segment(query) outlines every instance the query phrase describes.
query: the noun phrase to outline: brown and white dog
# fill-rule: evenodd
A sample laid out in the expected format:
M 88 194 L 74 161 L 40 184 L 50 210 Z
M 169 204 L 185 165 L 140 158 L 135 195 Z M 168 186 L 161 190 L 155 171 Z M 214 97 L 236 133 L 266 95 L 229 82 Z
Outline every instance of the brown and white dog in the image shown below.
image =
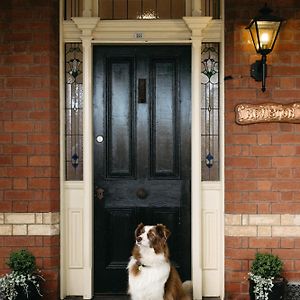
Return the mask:
M 183 289 L 179 275 L 174 266 L 172 266 L 169 260 L 169 251 L 167 242 L 170 232 L 165 225 L 159 224 L 152 226 L 144 226 L 141 222 L 136 229 L 135 232 L 136 243 L 132 251 L 132 255 L 128 264 L 128 274 L 129 288 L 128 292 L 131 296 L 131 300 L 190 300 L 190 298 Z

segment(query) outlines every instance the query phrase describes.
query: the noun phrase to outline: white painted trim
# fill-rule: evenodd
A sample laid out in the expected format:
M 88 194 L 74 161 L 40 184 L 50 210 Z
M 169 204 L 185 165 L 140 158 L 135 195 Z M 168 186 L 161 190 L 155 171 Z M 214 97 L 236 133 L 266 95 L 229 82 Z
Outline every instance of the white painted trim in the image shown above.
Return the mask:
M 192 218 L 191 222 L 192 226 L 191 230 L 192 232 L 192 271 L 193 293 L 194 299 L 201 299 L 203 294 L 202 289 L 203 278 L 202 277 L 202 238 L 201 234 L 202 230 L 202 204 L 201 185 L 199 181 L 201 181 L 201 158 L 201 136 L 201 85 L 200 81 L 201 75 L 201 59 L 202 35 L 202 31 L 207 25 L 211 19 L 210 17 L 183 17 L 184 20 L 192 33 L 191 37 L 192 41 L 192 104 L 191 137 L 191 195 L 191 212 Z
M 84 193 L 84 200 L 83 221 L 84 219 L 83 228 L 83 242 L 84 246 L 83 250 L 84 264 L 84 282 L 83 289 L 84 287 L 83 299 L 91 299 L 93 295 L 93 180 L 93 156 L 92 143 L 93 139 L 92 135 L 93 129 L 92 122 L 93 118 L 92 107 L 92 70 L 92 55 L 91 36 L 82 36 L 83 54 L 83 97 L 84 101 L 83 108 L 83 162 L 84 160 L 83 169 Z
M 220 194 L 221 199 L 219 215 L 220 219 L 220 247 L 219 251 L 220 259 L 220 272 L 218 272 L 223 276 L 219 286 L 220 290 L 220 298 L 225 300 L 225 278 L 224 280 L 225 272 L 225 230 L 224 226 L 225 222 L 225 166 L 225 86 L 224 82 L 225 74 L 225 31 L 224 24 L 223 20 L 219 27 L 220 37 L 220 61 L 222 62 L 220 65 L 220 76 L 219 74 L 220 82 L 219 90 L 220 100 L 220 110 L 219 114 L 220 128 L 220 182 L 221 185 Z M 224 1 L 220 1 L 221 7 L 221 17 L 224 21 Z
M 109 20 L 100 20 L 97 24 L 93 32 L 93 43 L 104 43 L 121 44 L 125 43 L 146 44 L 158 43 L 165 44 L 191 43 L 191 29 L 187 28 L 186 21 L 196 19 L 200 22 L 199 26 L 208 25 L 203 30 L 202 35 L 203 41 L 213 41 L 220 42 L 222 34 L 220 31 L 223 21 L 221 20 L 211 20 L 211 17 L 185 17 L 181 20 L 117 20 L 113 21 Z M 89 19 L 99 20 L 99 18 L 73 18 L 72 21 L 63 21 L 63 36 L 65 42 L 81 42 L 81 32 L 76 25 L 75 22 L 88 22 Z M 135 32 L 143 32 L 143 39 L 135 39 Z M 195 23 L 194 26 L 198 24 L 193 21 Z
M 59 29 L 60 33 L 59 38 L 59 92 L 60 122 L 60 226 L 61 230 L 60 231 L 60 299 L 64 299 L 67 294 L 66 285 L 66 266 L 67 268 L 65 250 L 66 252 L 66 241 L 67 237 L 66 230 L 66 224 L 65 220 L 67 212 L 66 213 L 65 198 L 65 191 L 64 187 L 65 177 L 65 127 L 64 129 L 65 121 L 65 65 L 65 57 L 64 44 L 63 31 L 64 29 L 62 20 L 64 19 L 64 0 L 59 0 Z
M 99 44 L 185 44 L 192 44 L 192 188 L 191 192 L 192 212 L 192 274 L 194 285 L 194 299 L 202 299 L 202 222 L 202 191 L 206 188 L 220 191 L 220 184 L 201 183 L 201 163 L 200 159 L 201 153 L 201 125 L 200 104 L 201 86 L 200 82 L 201 68 L 201 42 L 222 42 L 223 21 L 213 20 L 209 17 L 186 17 L 182 20 L 156 20 L 146 21 L 142 20 L 134 21 L 103 21 L 98 18 L 75 18 L 71 21 L 63 21 L 63 42 L 83 42 L 84 78 L 84 177 L 83 182 L 78 184 L 66 182 L 62 187 L 76 188 L 80 189 L 83 183 L 84 196 L 82 200 L 84 225 L 83 232 L 84 246 L 83 253 L 84 257 L 82 278 L 78 278 L 79 281 L 84 279 L 83 295 L 85 299 L 91 299 L 93 295 L 92 277 L 93 241 L 93 162 L 92 143 L 93 139 L 92 116 L 92 44 Z M 144 32 L 144 40 L 138 40 L 133 37 L 137 29 Z M 221 234 L 224 230 L 223 221 L 223 209 L 219 214 L 220 220 L 218 227 Z M 222 240 L 219 251 L 220 257 L 218 262 L 224 265 L 223 249 L 224 245 Z M 221 285 L 220 290 L 224 295 L 224 281 L 223 272 L 219 274 Z M 65 290 L 65 280 L 61 280 L 62 289 Z M 223 191 L 223 174 L 221 174 L 222 180 L 221 186 Z M 66 238 L 66 234 L 64 230 L 62 240 Z M 221 167 L 224 161 L 221 157 Z M 66 206 L 62 214 L 66 213 Z M 60 74 L 64 76 L 62 69 Z M 222 194 L 221 199 L 225 199 Z

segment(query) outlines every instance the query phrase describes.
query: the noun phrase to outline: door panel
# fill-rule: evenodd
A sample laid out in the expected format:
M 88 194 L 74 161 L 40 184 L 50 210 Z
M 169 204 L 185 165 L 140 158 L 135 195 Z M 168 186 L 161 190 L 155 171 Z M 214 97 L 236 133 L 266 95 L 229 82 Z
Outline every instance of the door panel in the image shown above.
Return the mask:
M 190 94 L 190 47 L 153 46 L 149 47 L 125 46 L 121 47 L 95 46 L 94 51 L 94 170 L 95 186 L 104 189 L 103 200 L 95 194 L 94 209 L 94 281 L 95 293 L 125 293 L 127 289 L 127 275 L 126 268 L 134 240 L 134 230 L 139 223 L 149 224 L 164 223 L 169 227 L 172 233 L 169 242 L 171 257 L 183 280 L 190 279 L 191 258 L 190 221 L 190 111 L 191 107 Z M 103 136 L 103 142 L 99 143 L 95 140 L 98 135 Z

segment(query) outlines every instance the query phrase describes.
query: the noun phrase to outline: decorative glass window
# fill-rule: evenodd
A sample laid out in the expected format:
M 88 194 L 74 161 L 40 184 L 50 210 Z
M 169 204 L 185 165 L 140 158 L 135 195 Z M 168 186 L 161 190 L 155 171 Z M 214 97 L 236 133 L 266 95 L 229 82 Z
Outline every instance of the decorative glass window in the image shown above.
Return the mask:
M 82 55 L 82 45 L 79 43 L 67 43 L 65 46 L 65 150 L 66 176 L 66 180 L 83 180 L 83 92 Z
M 98 15 L 101 20 L 135 19 L 180 19 L 184 16 L 190 15 L 190 13 L 186 11 L 186 7 L 192 7 L 192 0 L 96 0 L 98 9 L 98 13 L 93 11 L 94 16 Z M 83 17 L 83 6 L 85 0 L 65 0 L 65 20 L 71 20 L 72 17 Z M 211 16 L 215 19 L 220 18 L 220 0 L 201 0 L 201 10 L 202 16 Z M 95 3 L 93 0 L 93 7 Z
M 112 20 L 121 19 L 180 19 L 186 15 L 185 10 L 185 0 L 129 0 L 125 1 L 115 0 L 99 0 L 99 15 L 101 19 L 108 19 Z
M 202 147 L 201 151 L 202 173 L 202 181 L 217 181 L 220 177 L 219 172 L 220 168 L 219 137 L 219 58 L 219 43 L 203 43 L 202 48 L 201 86 L 201 93 L 202 91 L 201 100 L 201 118 L 202 122 L 201 127 L 201 139 Z

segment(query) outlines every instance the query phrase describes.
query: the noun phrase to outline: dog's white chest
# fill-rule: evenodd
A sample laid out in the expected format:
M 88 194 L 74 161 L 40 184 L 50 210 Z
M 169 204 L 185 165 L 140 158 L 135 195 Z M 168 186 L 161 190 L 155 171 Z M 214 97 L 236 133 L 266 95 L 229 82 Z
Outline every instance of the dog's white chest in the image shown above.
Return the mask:
M 129 273 L 129 292 L 131 295 L 132 300 L 163 300 L 164 292 L 164 287 L 167 280 L 169 276 L 170 270 L 170 266 L 168 262 L 164 262 L 154 266 L 140 266 L 138 274 L 134 275 Z M 128 266 L 129 267 L 136 263 L 136 259 L 132 258 L 131 259 Z

